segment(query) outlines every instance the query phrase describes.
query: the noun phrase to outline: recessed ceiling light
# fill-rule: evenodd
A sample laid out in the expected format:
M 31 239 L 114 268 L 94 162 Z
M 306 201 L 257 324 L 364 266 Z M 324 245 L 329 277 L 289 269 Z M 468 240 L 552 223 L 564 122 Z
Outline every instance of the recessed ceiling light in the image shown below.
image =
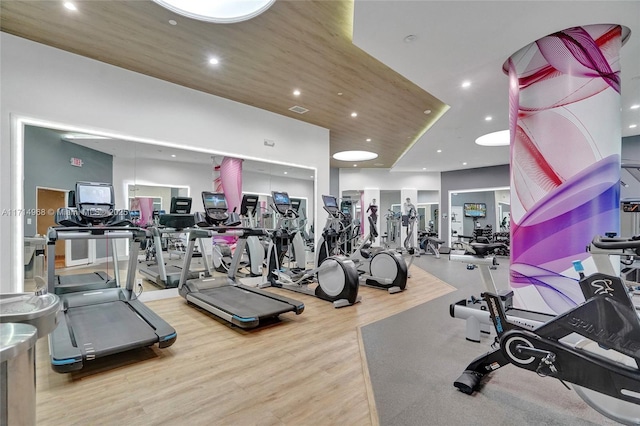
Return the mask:
M 172 19 L 173 20 L 170 20 L 168 21 L 170 25 L 174 25 L 173 26 L 177 25 L 177 21 L 176 21 Z
M 632 109 L 632 110 L 640 108 L 640 104 L 635 104 L 631 106 L 630 109 Z
M 337 160 L 346 161 L 365 161 L 374 159 L 378 157 L 377 153 L 366 151 L 360 151 L 354 150 L 356 151 L 344 151 L 333 154 L 333 158 Z
M 74 11 L 78 10 L 74 3 L 70 2 L 65 2 L 63 6 L 69 10 Z
M 492 120 L 492 116 L 486 116 L 485 119 L 485 121 L 490 121 Z
M 351 115 L 351 117 L 355 118 L 355 116 L 356 118 L 358 114 L 356 112 L 352 112 Z
M 313 179 L 315 177 L 313 175 L 309 177 Z
M 422 112 L 426 115 L 429 115 L 432 111 L 429 109 L 425 110 Z
M 213 57 L 209 59 L 209 64 L 214 65 L 220 64 L 219 63 L 219 59 L 218 59 L 214 57 Z
M 636 128 L 637 126 L 637 124 L 633 124 L 629 125 L 629 128 Z
M 467 162 L 463 162 L 462 165 L 467 165 Z
M 338 96 L 342 96 L 344 94 L 342 92 L 338 92 L 337 94 Z
M 435 152 L 440 153 L 443 151 L 440 149 L 439 149 Z
M 353 167 L 357 167 L 357 164 L 353 164 Z
M 422 168 L 423 171 L 428 169 L 425 167 Z
M 286 171 L 284 171 L 285 176 L 287 174 L 289 173 Z
M 414 42 L 417 38 L 417 36 L 412 34 L 411 35 L 407 35 L 404 39 L 405 44 L 406 43 L 410 43 Z
M 467 80 L 468 81 L 463 81 L 461 85 L 462 88 L 467 88 L 471 86 L 471 82 Z
M 505 146 L 510 144 L 510 134 L 509 130 L 501 130 L 503 131 L 494 132 L 484 135 L 476 139 L 475 143 L 482 146 Z
M 218 23 L 233 23 L 248 20 L 257 16 L 266 11 L 276 0 L 263 0 L 241 1 L 231 0 L 219 1 L 167 0 L 152 0 L 161 6 L 183 16 L 203 21 Z
M 371 138 L 367 138 L 366 141 L 367 142 L 371 142 L 372 139 Z
M 293 91 L 293 95 L 295 96 L 299 96 L 301 94 L 300 90 L 297 89 Z
M 176 155 L 174 154 L 171 155 L 172 158 L 176 158 Z

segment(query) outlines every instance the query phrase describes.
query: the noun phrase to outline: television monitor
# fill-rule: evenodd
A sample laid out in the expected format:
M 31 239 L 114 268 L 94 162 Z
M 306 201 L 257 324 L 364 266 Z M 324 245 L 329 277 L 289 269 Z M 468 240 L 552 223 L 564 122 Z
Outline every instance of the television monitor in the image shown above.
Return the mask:
M 292 209 L 297 212 L 298 212 L 301 204 L 302 199 L 291 198 L 290 200 Z
M 463 208 L 464 216 L 472 218 L 485 218 L 487 209 L 485 203 L 464 203 Z
M 191 210 L 192 201 L 191 197 L 172 197 L 171 201 L 170 210 L 170 214 L 189 214 Z
M 228 209 L 225 195 L 222 193 L 216 193 L 204 191 L 202 195 L 203 202 L 205 209 L 209 209 L 222 210 L 226 211 Z

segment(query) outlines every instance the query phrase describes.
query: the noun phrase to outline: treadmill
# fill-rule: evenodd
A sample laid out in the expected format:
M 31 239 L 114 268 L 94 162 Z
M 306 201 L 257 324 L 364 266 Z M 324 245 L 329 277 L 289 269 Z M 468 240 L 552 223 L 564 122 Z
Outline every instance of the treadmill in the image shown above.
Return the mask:
M 234 227 L 241 223 L 233 218 L 238 215 L 229 215 L 225 196 L 221 193 L 202 192 L 205 213 L 196 213 L 196 224 L 200 227 L 190 230 L 186 256 L 178 293 L 189 302 L 242 329 L 256 328 L 266 320 L 276 318 L 282 313 L 293 312 L 298 315 L 304 311 L 304 304 L 299 301 L 277 295 L 257 288 L 244 285 L 236 281 L 235 275 L 247 243 L 247 239 L 252 236 L 259 237 L 266 236 L 267 232 L 263 229 Z M 215 235 L 227 235 L 239 237 L 227 276 L 220 277 L 189 280 L 187 273 L 192 256 L 196 239 L 211 237 Z
M 158 217 L 158 225 L 149 227 L 148 231 L 151 235 L 155 249 L 155 255 L 156 261 L 143 263 L 139 268 L 139 272 L 144 278 L 160 287 L 167 288 L 177 288 L 182 272 L 183 259 L 175 263 L 164 260 L 164 253 L 162 241 L 163 236 L 185 233 L 185 229 L 195 226 L 194 217 L 190 214 L 192 199 L 189 197 L 172 197 L 170 214 L 161 213 Z M 211 275 L 206 256 L 202 256 L 202 261 L 205 267 L 189 271 L 188 279 L 198 278 L 203 271 L 207 277 Z M 204 246 L 201 242 L 200 246 L 202 250 Z
M 64 373 L 82 369 L 89 362 L 95 359 L 130 350 L 157 344 L 161 348 L 169 347 L 176 341 L 177 333 L 172 327 L 137 299 L 133 289 L 137 267 L 137 257 L 141 243 L 147 235 L 143 229 L 130 226 L 130 219 L 127 211 L 114 211 L 113 187 L 108 184 L 77 182 L 76 187 L 76 209 L 63 208 L 56 211 L 56 221 L 65 225 L 50 228 L 47 233 L 48 251 L 48 291 L 56 294 L 54 245 L 59 240 L 114 239 L 128 239 L 130 252 L 125 288 L 98 288 L 87 291 L 60 294 L 62 309 L 57 316 L 58 326 L 49 336 L 49 346 L 52 369 L 57 372 Z
M 114 273 L 113 278 L 103 271 L 98 271 L 86 273 L 63 275 L 54 275 L 55 285 L 55 294 L 62 294 L 79 291 L 86 291 L 101 288 L 115 288 L 121 286 L 119 274 L 117 248 L 116 239 L 111 240 L 111 258 L 113 259 Z M 76 205 L 75 190 L 70 190 L 68 196 L 68 205 L 73 209 Z M 76 222 L 59 223 L 56 217 L 56 224 L 60 226 L 77 226 Z M 112 221 L 118 216 L 114 216 L 111 220 L 104 220 L 102 224 L 105 226 L 113 226 Z M 51 242 L 55 245 L 55 241 Z

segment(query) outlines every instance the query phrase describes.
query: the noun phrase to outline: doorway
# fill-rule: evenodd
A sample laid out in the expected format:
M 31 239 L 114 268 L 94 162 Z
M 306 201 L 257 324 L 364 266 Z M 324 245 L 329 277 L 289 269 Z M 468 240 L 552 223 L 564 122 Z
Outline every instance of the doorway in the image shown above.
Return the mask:
M 44 188 L 37 187 L 36 196 L 36 208 L 38 212 L 45 212 L 46 214 L 36 216 L 36 232 L 40 235 L 47 235 L 48 228 L 56 225 L 54 214 L 50 214 L 60 208 L 66 207 L 66 202 L 67 192 L 63 190 Z M 65 266 L 65 247 L 61 244 L 56 244 L 55 249 L 55 263 L 57 268 Z

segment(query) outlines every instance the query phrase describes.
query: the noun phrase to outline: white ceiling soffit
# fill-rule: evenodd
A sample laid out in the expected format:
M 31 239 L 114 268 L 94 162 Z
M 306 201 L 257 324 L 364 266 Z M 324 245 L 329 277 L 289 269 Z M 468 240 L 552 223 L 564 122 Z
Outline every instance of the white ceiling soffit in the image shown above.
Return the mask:
M 617 23 L 631 28 L 631 35 L 621 51 L 622 89 L 622 136 L 640 135 L 640 109 L 629 110 L 630 104 L 640 102 L 640 1 L 383 1 L 355 0 L 353 43 L 362 49 L 449 105 L 451 109 L 395 164 L 394 171 L 444 171 L 504 164 L 509 164 L 509 147 L 482 147 L 475 144 L 475 139 L 483 134 L 508 128 L 508 94 L 507 77 L 501 70 L 506 59 L 522 47 L 553 32 L 574 26 L 605 23 Z M 460 86 L 465 79 L 471 81 L 471 87 L 464 89 Z M 410 43 L 403 40 L 409 35 L 416 36 Z M 639 127 L 628 129 L 630 123 L 637 123 Z

